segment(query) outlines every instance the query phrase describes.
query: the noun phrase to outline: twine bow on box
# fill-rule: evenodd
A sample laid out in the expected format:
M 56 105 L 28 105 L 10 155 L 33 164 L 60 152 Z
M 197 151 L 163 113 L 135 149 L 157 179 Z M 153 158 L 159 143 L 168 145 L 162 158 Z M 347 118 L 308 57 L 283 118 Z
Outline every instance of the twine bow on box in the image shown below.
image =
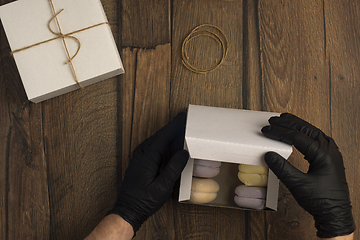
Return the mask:
M 81 47 L 81 43 L 79 39 L 73 36 L 72 35 L 86 30 L 106 24 L 110 26 L 108 22 L 104 22 L 97 24 L 78 30 L 65 34 L 64 35 L 62 31 L 58 20 L 57 17 L 64 9 L 61 10 L 57 13 L 56 13 L 54 5 L 52 1 L 53 0 L 49 0 L 52 10 L 54 16 L 49 20 L 48 25 L 49 30 L 53 33 L 56 37 L 37 43 L 15 50 L 11 52 L 12 55 L 16 53 L 48 42 L 58 39 L 62 39 L 63 43 L 68 59 L 65 64 L 69 64 L 71 68 L 74 78 L 77 84 L 81 89 L 82 87 L 78 80 L 72 60 L 74 59 L 79 52 Z M 73 56 L 71 56 L 65 40 L 65 38 L 69 38 L 74 40 L 78 43 L 78 47 L 77 50 Z M 54 31 L 51 27 L 51 23 L 55 20 L 56 23 L 59 30 L 59 32 L 58 33 Z

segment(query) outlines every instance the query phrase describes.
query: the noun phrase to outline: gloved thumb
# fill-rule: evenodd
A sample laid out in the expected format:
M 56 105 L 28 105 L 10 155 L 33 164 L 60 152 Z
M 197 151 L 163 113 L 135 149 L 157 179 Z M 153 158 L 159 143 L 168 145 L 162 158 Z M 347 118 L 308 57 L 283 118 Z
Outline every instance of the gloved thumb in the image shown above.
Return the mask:
M 186 165 L 189 158 L 189 153 L 185 150 L 180 150 L 173 155 L 159 176 L 157 180 L 160 186 L 164 187 L 166 189 L 174 188 L 173 187 L 175 183 L 180 176 L 182 171 Z
M 281 181 L 283 182 L 286 187 L 290 190 L 296 186 L 297 186 L 299 182 L 303 181 L 305 177 L 306 177 L 304 173 L 300 171 L 284 158 L 278 154 L 274 152 L 267 152 L 265 155 L 265 161 L 268 166 L 280 180 Z

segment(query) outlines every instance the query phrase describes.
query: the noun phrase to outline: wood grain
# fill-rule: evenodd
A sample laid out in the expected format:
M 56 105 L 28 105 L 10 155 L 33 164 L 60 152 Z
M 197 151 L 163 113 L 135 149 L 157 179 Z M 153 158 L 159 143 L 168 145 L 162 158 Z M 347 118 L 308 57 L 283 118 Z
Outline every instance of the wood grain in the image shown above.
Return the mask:
M 259 30 L 258 1 L 244 1 L 244 17 L 243 15 L 244 36 L 243 43 L 244 41 L 243 60 L 244 69 L 243 72 L 243 108 L 246 109 L 259 111 L 264 109 L 263 104 L 264 106 L 262 95 L 262 71 L 260 63 L 260 41 Z M 247 223 L 246 238 L 256 240 L 267 239 L 267 230 L 266 213 L 264 212 L 252 211 L 245 213 L 245 220 Z
M 48 239 L 50 232 L 50 214 L 47 181 L 47 168 L 44 156 L 43 139 L 41 112 L 41 105 L 30 104 L 21 111 L 12 113 L 11 122 L 13 123 L 9 139 L 9 146 L 8 157 L 9 165 L 8 172 L 9 176 L 8 209 L 9 239 Z
M 19 76 L 13 59 L 10 55 L 10 50 L 2 27 L 1 26 L 0 41 L 1 47 L 0 102 L 0 137 L 1 141 L 0 148 L 1 179 L 0 222 L 0 239 L 48 239 L 50 234 L 50 214 L 47 184 L 47 166 L 44 158 L 42 120 L 42 110 L 40 105 L 37 106 L 28 102 Z
M 43 118 L 45 153 L 49 170 L 48 183 L 51 212 L 51 239 L 81 239 L 88 235 L 114 204 L 116 195 L 118 151 L 119 136 L 117 99 L 118 95 L 118 78 L 113 78 L 85 88 L 41 103 L 43 111 Z M 118 2 L 113 0 L 101 0 L 116 40 L 118 37 Z
M 0 212 L 0 239 L 6 239 L 8 232 L 8 166 L 8 156 L 9 136 L 11 133 L 11 128 L 9 114 L 8 104 L 4 104 L 7 102 L 7 89 L 13 88 L 13 84 L 10 84 L 11 82 L 6 81 L 7 69 L 8 69 L 7 64 L 9 57 L 8 53 L 9 51 L 8 44 L 5 37 L 3 27 L 1 27 L 0 36 L 0 49 L 1 53 L 0 58 L 1 69 L 0 73 L 0 102 L 1 100 L 0 109 L 0 150 Z M 11 93 L 11 89 L 9 92 Z
M 330 94 L 329 90 L 330 82 L 328 74 L 328 69 L 325 58 L 324 25 L 323 6 L 321 1 L 282 2 L 278 1 L 259 1 L 259 17 L 261 57 L 264 110 L 279 112 L 290 112 L 310 122 L 329 134 L 330 130 Z M 267 214 L 267 239 L 309 239 L 314 238 L 315 234 L 314 222 L 309 214 L 300 208 L 287 189 L 281 183 L 280 187 L 278 213 Z M 303 171 L 307 170 L 308 164 L 297 150 L 290 158 L 290 162 Z
M 169 44 L 171 40 L 170 17 L 170 8 L 171 0 L 148 0 L 145 2 L 142 0 L 122 0 L 121 12 L 122 20 L 122 46 L 126 47 L 149 48 L 154 48 L 158 45 Z
M 119 118 L 121 130 L 121 166 L 118 172 L 120 174 L 119 185 L 120 185 L 132 154 L 132 148 L 131 144 L 132 134 L 132 122 L 133 118 L 134 98 L 135 81 L 136 75 L 137 57 L 137 53 L 139 49 L 133 48 L 123 48 L 121 54 L 124 60 L 123 61 L 124 69 L 126 69 L 126 73 L 121 77 L 120 86 L 119 103 L 121 107 L 121 113 Z
M 244 35 L 243 43 L 244 41 L 243 60 L 244 69 L 243 72 L 243 108 L 246 109 L 259 111 L 263 109 L 262 86 L 261 76 L 260 55 L 260 47 L 259 26 L 258 5 L 258 1 L 252 1 L 246 0 L 244 3 L 243 29 Z
M 82 239 L 91 231 L 113 205 L 117 187 L 120 183 L 132 152 L 137 145 L 164 125 L 180 111 L 185 111 L 188 104 L 192 104 L 282 112 L 291 112 L 314 124 L 336 140 L 343 154 L 356 224 L 360 224 L 359 162 L 359 133 L 360 99 L 359 74 L 360 4 L 353 0 L 343 2 L 306 0 L 298 2 L 270 0 L 199 0 L 195 1 L 143 0 L 101 0 L 120 50 L 126 73 L 118 78 L 114 78 L 38 104 L 28 102 L 4 33 L 0 26 L 0 239 Z M 178 203 L 176 198 L 170 198 L 163 208 L 147 221 L 134 239 L 179 239 L 265 239 L 313 239 L 316 231 L 312 217 L 300 208 L 284 185 L 280 183 L 279 207 L 277 212 L 267 213 L 198 206 Z M 193 28 L 204 23 L 214 24 L 223 30 L 230 43 L 229 54 L 221 67 L 212 73 L 201 75 L 190 72 L 182 65 L 180 55 L 181 43 Z M 193 64 L 202 67 L 215 64 L 222 52 L 217 42 L 207 38 L 197 38 L 190 43 L 188 50 Z M 289 161 L 305 172 L 309 165 L 296 150 Z M 12 0 L 0 0 L 1 5 Z M 355 232 L 355 239 L 359 239 L 359 234 Z
M 127 67 L 126 74 L 122 77 L 121 84 L 121 102 L 123 114 L 122 127 L 122 164 L 123 174 L 128 164 L 132 152 L 139 144 L 169 122 L 170 73 L 171 59 L 171 44 L 158 45 L 155 49 L 135 49 L 127 48 L 123 49 L 122 54 L 124 57 L 124 66 Z M 175 230 L 173 223 L 172 203 L 170 199 L 157 213 L 150 217 L 138 232 L 134 239 L 173 239 Z
M 115 201 L 116 191 L 117 136 L 118 127 L 117 118 L 117 91 L 117 79 L 112 79 L 88 87 L 47 101 L 43 103 L 44 114 L 44 132 L 46 155 L 49 171 L 48 179 L 51 210 L 51 233 L 54 239 L 81 239 L 89 233 L 110 209 Z
M 171 91 L 171 112 L 173 116 L 180 111 L 185 111 L 189 104 L 197 104 L 224 107 L 242 108 L 242 83 L 243 32 L 242 18 L 243 6 L 242 1 L 192 1 L 185 3 L 181 1 L 173 1 L 172 64 Z M 175 209 L 176 239 L 246 239 L 246 224 L 244 211 L 207 207 L 188 204 L 178 204 Z M 229 53 L 223 65 L 214 71 L 207 74 L 196 74 L 186 69 L 181 62 L 180 51 L 182 42 L 192 29 L 204 23 L 212 24 L 222 29 L 230 44 Z M 204 37 L 199 37 L 190 42 L 188 50 L 189 56 L 195 66 L 203 68 L 214 65 L 221 55 L 221 48 L 214 40 Z
M 242 41 L 242 1 L 192 1 L 186 4 L 182 1 L 174 1 L 173 5 L 174 13 L 173 11 L 172 62 L 171 101 L 171 110 L 174 115 L 179 111 L 184 111 L 188 104 L 195 104 L 210 105 L 220 107 L 228 107 L 241 108 L 242 106 Z M 190 31 L 197 26 L 205 23 L 212 24 L 222 29 L 229 42 L 229 52 L 224 63 L 216 70 L 207 74 L 196 74 L 186 69 L 181 62 L 181 44 Z M 189 57 L 193 59 L 193 64 L 200 67 L 213 66 L 221 55 L 221 47 L 214 40 L 204 37 L 198 37 L 191 42 L 188 49 Z
M 359 138 L 360 128 L 359 115 L 360 117 L 360 82 L 359 84 L 360 71 L 358 63 L 360 59 L 360 40 L 359 22 L 360 6 L 359 2 L 353 1 L 348 1 L 341 4 L 335 1 L 326 1 L 324 4 L 326 36 L 326 55 L 329 68 L 331 83 L 331 130 L 332 136 L 338 145 L 343 156 L 353 209 L 353 214 L 357 227 L 360 223 L 360 191 L 358 190 L 360 166 L 358 159 L 360 142 Z M 359 231 L 356 231 L 354 239 L 360 239 Z

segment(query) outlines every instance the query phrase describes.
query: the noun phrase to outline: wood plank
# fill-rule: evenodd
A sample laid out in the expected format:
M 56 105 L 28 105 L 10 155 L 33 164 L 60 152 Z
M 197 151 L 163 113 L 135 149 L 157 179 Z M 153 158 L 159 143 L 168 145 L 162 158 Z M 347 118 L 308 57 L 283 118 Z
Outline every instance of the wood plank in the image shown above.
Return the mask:
M 134 98 L 135 80 L 136 76 L 137 60 L 137 53 L 139 49 L 133 48 L 123 48 L 121 54 L 123 58 L 123 63 L 126 73 L 122 75 L 120 83 L 120 89 L 119 102 L 121 106 L 119 121 L 121 122 L 121 164 L 119 168 L 118 174 L 120 175 L 118 184 L 120 185 L 122 180 L 123 180 L 125 171 L 128 166 L 129 160 L 131 158 L 133 149 L 131 142 L 132 136 L 132 122 L 133 118 Z
M 8 141 L 8 167 L 9 182 L 8 203 L 8 224 L 9 226 L 8 239 L 49 239 L 50 233 L 50 214 L 47 181 L 47 167 L 44 156 L 42 122 L 41 115 L 42 117 L 41 105 L 31 104 L 25 100 L 21 104 L 25 104 L 15 112 L 10 112 L 12 126 Z
M 312 123 L 329 134 L 330 130 L 330 109 L 328 68 L 325 58 L 324 21 L 322 1 L 309 1 L 293 2 L 267 1 L 259 0 L 259 21 L 263 90 L 263 96 L 264 110 L 280 112 L 290 112 Z M 300 208 L 287 189 L 281 183 L 280 188 L 278 212 L 267 214 L 267 239 L 311 239 L 315 237 L 314 221 L 310 215 Z M 299 152 L 295 152 L 288 160 L 301 170 L 306 171 L 308 165 Z
M 121 140 L 118 124 L 118 101 L 119 79 L 115 77 L 73 92 L 42 102 L 45 146 L 49 170 L 49 188 L 51 211 L 51 239 L 84 239 L 112 207 L 116 198 L 117 174 L 116 168 L 119 157 L 118 145 Z M 119 19 L 118 15 L 119 3 L 115 0 L 101 0 L 103 6 L 112 29 L 115 39 L 118 39 L 119 25 Z
M 171 45 L 169 44 L 157 46 L 155 49 L 133 49 L 127 48 L 123 49 L 122 54 L 124 57 L 124 65 L 128 71 L 123 77 L 121 83 L 121 99 L 123 116 L 122 121 L 122 160 L 123 174 L 128 164 L 132 151 L 144 140 L 153 134 L 169 121 L 169 105 L 170 83 Z M 173 239 L 175 230 L 173 223 L 172 203 L 170 199 L 158 212 L 148 219 L 138 232 L 134 239 Z
M 6 38 L 2 24 L 1 23 L 0 32 L 0 65 L 1 69 L 0 74 L 0 144 L 0 239 L 7 239 L 9 234 L 9 224 L 8 220 L 9 216 L 8 206 L 9 178 L 9 154 L 11 141 L 12 127 L 11 118 L 8 112 L 16 110 L 17 106 L 19 103 L 19 98 L 22 99 L 26 97 L 23 89 L 22 84 L 18 78 L 18 74 L 14 63 L 9 54 L 10 48 Z M 6 2 L 0 1 L 2 5 Z
M 44 102 L 43 106 L 44 132 L 46 155 L 49 168 L 49 188 L 51 211 L 51 234 L 53 239 L 81 239 L 87 236 L 96 225 L 112 207 L 115 201 L 116 191 L 117 135 L 118 126 L 117 115 L 117 79 L 113 78 L 90 86 L 78 91 L 72 92 Z
M 344 161 L 353 209 L 353 214 L 357 227 L 360 223 L 360 200 L 359 179 L 360 165 L 358 159 L 360 152 L 359 148 L 360 142 L 359 136 L 360 132 L 360 124 L 359 120 L 360 114 L 360 86 L 359 81 L 360 73 L 360 69 L 358 65 L 360 58 L 360 38 L 359 23 L 360 5 L 358 1 L 348 1 L 341 3 L 334 1 L 326 1 L 324 6 L 325 16 L 326 42 L 326 53 L 329 66 L 331 82 L 331 132 L 343 155 Z M 360 234 L 356 230 L 354 239 L 359 239 Z
M 180 111 L 184 111 L 189 103 L 225 107 L 229 107 L 242 108 L 242 5 L 242 1 L 198 1 L 185 4 L 180 1 L 174 1 L 173 7 L 174 11 L 173 15 L 172 76 L 172 92 L 171 107 L 173 115 Z M 228 40 L 230 45 L 228 55 L 222 66 L 214 71 L 207 74 L 196 74 L 186 69 L 181 62 L 181 46 L 183 41 L 193 28 L 204 23 L 210 23 L 222 29 Z M 199 37 L 191 41 L 188 52 L 190 57 L 195 59 L 193 64 L 200 67 L 212 66 L 219 58 L 221 54 L 221 47 L 214 40 L 204 37 Z
M 243 1 L 192 1 L 185 3 L 177 0 L 173 2 L 172 47 L 171 108 L 172 117 L 181 111 L 185 111 L 189 103 L 222 107 L 242 108 L 243 98 L 242 94 L 243 62 L 243 24 Z M 199 206 L 188 204 L 176 204 L 174 209 L 176 229 L 176 239 L 246 239 L 248 226 L 245 221 L 246 211 Z M 191 72 L 181 64 L 181 44 L 190 31 L 197 26 L 205 23 L 212 24 L 222 29 L 230 44 L 228 56 L 222 66 L 214 71 L 204 75 Z M 188 52 L 193 64 L 202 68 L 214 65 L 222 53 L 218 43 L 206 37 L 198 37 L 190 42 Z
M 243 63 L 244 67 L 243 76 L 243 102 L 244 108 L 251 110 L 255 110 L 260 111 L 263 107 L 261 72 L 260 57 L 260 49 L 259 28 L 258 5 L 258 1 L 250 1 L 246 0 L 244 3 L 244 17 L 243 15 L 244 23 L 243 25 L 244 29 L 244 42 Z
M 121 1 L 113 0 L 101 0 L 101 2 L 103 6 L 105 12 L 113 34 L 119 47 L 121 44 L 121 35 L 119 34 L 121 22 L 119 15 L 121 7 Z
M 139 49 L 137 53 L 136 72 L 134 95 L 134 101 L 132 135 L 131 144 L 132 142 L 132 150 L 146 138 L 152 135 L 163 126 L 169 122 L 169 112 L 170 76 L 171 51 L 170 44 L 156 46 L 155 50 Z M 134 131 L 137 127 L 139 130 Z
M 162 45 L 171 42 L 170 19 L 170 0 L 150 0 L 146 1 L 138 0 L 122 0 L 121 12 L 122 22 L 122 46 L 125 47 L 150 48 L 154 48 L 158 45 Z
M 9 192 L 8 185 L 8 148 L 11 131 L 11 121 L 9 115 L 8 95 L 13 96 L 11 93 L 19 87 L 15 85 L 10 81 L 7 81 L 10 69 L 10 75 L 14 76 L 13 69 L 6 66 L 9 65 L 13 65 L 9 59 L 9 54 L 10 49 L 6 40 L 6 39 L 2 25 L 0 30 L 0 55 L 0 65 L 1 69 L 0 74 L 0 141 L 0 208 L 0 239 L 6 239 L 8 235 L 8 190 Z M 16 82 L 19 83 L 19 80 Z
M 47 167 L 44 156 L 42 120 L 42 112 L 41 105 L 29 104 L 14 61 L 10 54 L 10 49 L 2 26 L 1 28 L 0 39 L 1 48 L 0 63 L 1 68 L 0 81 L 0 155 L 1 174 L 0 195 L 0 239 L 49 239 L 50 233 L 50 214 L 47 184 Z
M 244 109 L 256 110 L 257 111 L 263 110 L 262 86 L 260 58 L 259 20 L 258 11 L 258 1 L 246 1 L 244 3 L 244 17 L 243 15 L 244 23 L 244 46 L 243 59 L 244 63 L 243 80 L 243 105 Z M 247 224 L 248 223 L 246 239 L 252 239 L 257 240 L 266 239 L 267 233 L 266 212 L 251 211 L 245 214 Z

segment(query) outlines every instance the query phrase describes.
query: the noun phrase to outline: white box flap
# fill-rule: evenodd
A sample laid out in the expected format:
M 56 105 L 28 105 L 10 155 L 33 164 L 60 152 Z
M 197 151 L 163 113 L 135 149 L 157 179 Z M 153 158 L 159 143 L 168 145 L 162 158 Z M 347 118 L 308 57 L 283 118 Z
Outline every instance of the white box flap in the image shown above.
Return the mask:
M 275 151 L 287 159 L 290 155 L 292 151 L 292 146 L 278 141 L 272 140 L 264 136 L 261 132 L 262 127 L 268 125 L 268 119 L 273 116 L 279 116 L 278 113 L 265 112 L 235 109 L 231 109 L 210 107 L 193 105 L 189 105 L 188 112 L 185 139 L 191 158 L 196 158 L 236 163 L 240 163 L 256 165 L 266 165 L 263 159 L 264 154 L 269 151 Z

